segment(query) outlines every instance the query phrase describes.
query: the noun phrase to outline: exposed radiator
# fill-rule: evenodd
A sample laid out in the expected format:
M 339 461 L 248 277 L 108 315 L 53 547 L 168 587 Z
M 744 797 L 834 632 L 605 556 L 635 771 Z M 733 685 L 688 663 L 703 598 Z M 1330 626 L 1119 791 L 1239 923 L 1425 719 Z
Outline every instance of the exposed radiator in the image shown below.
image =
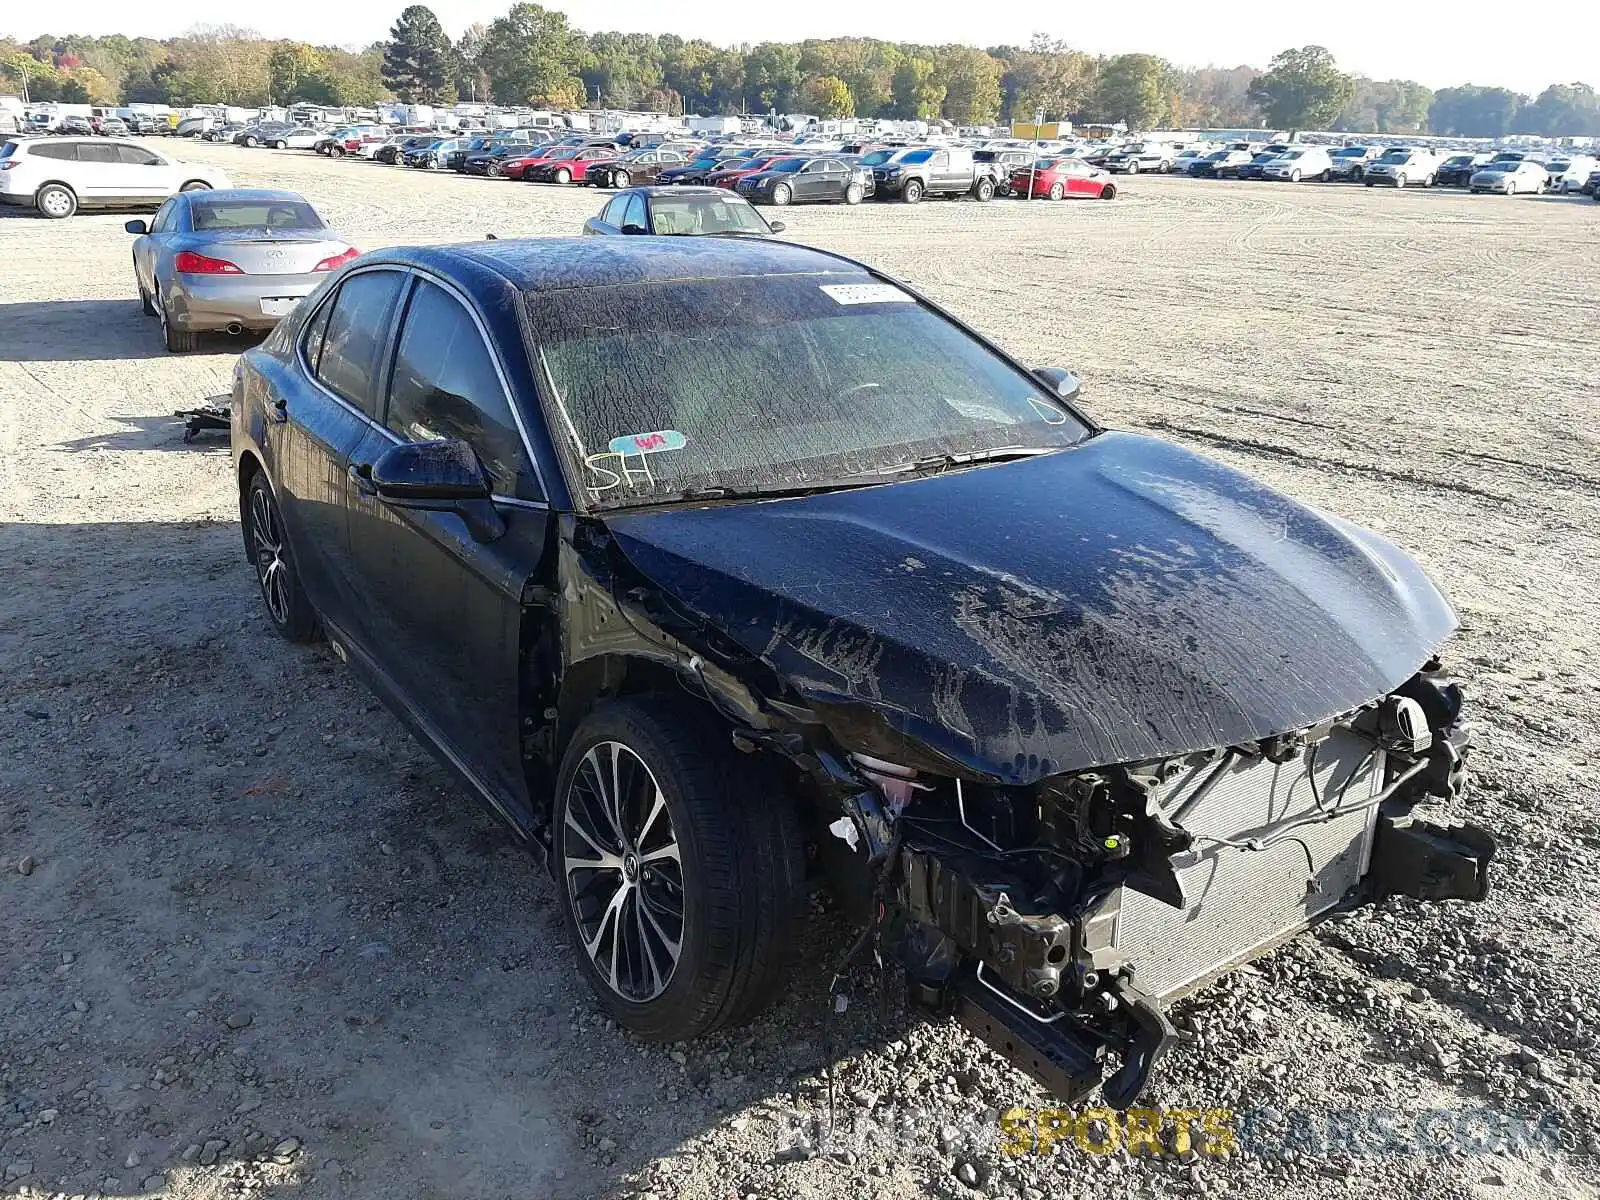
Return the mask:
M 1180 910 L 1125 886 L 1108 897 L 1091 922 L 1103 932 L 1110 925 L 1110 963 L 1121 959 L 1134 965 L 1133 981 L 1145 992 L 1168 1000 L 1261 951 L 1333 905 L 1366 874 L 1376 816 L 1375 806 L 1295 828 L 1278 838 L 1273 829 L 1323 808 L 1353 807 L 1376 796 L 1383 784 L 1383 756 L 1366 737 L 1338 728 L 1330 737 L 1299 758 L 1281 765 L 1255 758 L 1234 764 L 1177 823 L 1197 837 L 1196 846 L 1175 860 L 1186 904 Z M 1217 767 L 1213 764 L 1174 779 L 1161 796 L 1161 809 L 1170 816 L 1197 794 Z M 1261 851 L 1205 843 L 1206 836 L 1238 841 L 1256 837 L 1270 844 Z

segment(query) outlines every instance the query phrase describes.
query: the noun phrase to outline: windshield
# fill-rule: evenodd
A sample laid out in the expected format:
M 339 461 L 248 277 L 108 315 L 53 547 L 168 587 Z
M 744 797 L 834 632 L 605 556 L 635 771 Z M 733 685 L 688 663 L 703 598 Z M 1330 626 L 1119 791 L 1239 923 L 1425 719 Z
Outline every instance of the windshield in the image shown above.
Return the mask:
M 1034 380 L 895 287 L 861 274 L 756 276 L 570 289 L 556 303 L 537 295 L 527 300 L 533 340 L 554 388 L 549 419 L 580 502 L 597 509 L 660 502 L 700 487 L 772 493 L 890 477 L 914 458 L 1016 447 L 1056 449 L 1080 442 L 1088 429 Z
M 765 169 L 774 172 L 792 173 L 797 171 L 804 165 L 807 160 L 799 158 L 789 158 L 772 163 Z
M 1491 161 L 1491 163 L 1518 162 L 1522 160 L 1524 154 L 1517 152 L 1504 152 L 1496 155 Z
M 731 194 L 727 197 L 713 196 L 659 196 L 650 201 L 654 232 L 661 234 L 707 234 L 742 233 L 767 234 L 770 230 L 762 219 L 749 204 Z
M 1345 147 L 1334 151 L 1331 157 L 1363 157 L 1367 152 L 1366 147 Z
M 1444 166 L 1461 166 L 1470 165 L 1473 161 L 1473 155 L 1455 155 L 1446 160 Z
M 880 149 L 867 154 L 861 159 L 862 165 L 867 166 L 884 165 L 895 152 L 887 149 Z
M 191 200 L 192 227 L 198 231 L 264 228 L 278 230 L 323 230 L 325 226 L 312 207 L 304 201 L 284 200 L 264 201 L 218 200 Z
M 1277 156 L 1281 159 L 1286 160 L 1292 160 L 1300 158 L 1304 152 L 1300 150 L 1292 150 Z
M 1222 161 L 1226 159 L 1231 155 L 1238 152 L 1229 150 L 1223 150 L 1214 152 L 1206 156 L 1206 161 Z
M 1383 162 L 1405 162 L 1409 160 L 1412 152 L 1407 149 L 1398 148 L 1388 150 L 1382 155 L 1378 161 Z

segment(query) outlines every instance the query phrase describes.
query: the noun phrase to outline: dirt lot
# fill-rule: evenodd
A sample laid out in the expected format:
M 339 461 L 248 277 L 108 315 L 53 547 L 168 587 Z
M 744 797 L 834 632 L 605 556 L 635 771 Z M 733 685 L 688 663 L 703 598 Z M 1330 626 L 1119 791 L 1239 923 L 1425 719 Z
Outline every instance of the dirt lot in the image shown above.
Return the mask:
M 1421 556 L 1458 603 L 1463 628 L 1448 652 L 1473 694 L 1477 748 L 1469 808 L 1503 838 L 1492 898 L 1478 906 L 1393 903 L 1306 936 L 1182 1006 L 1187 1041 L 1163 1064 L 1152 1104 L 1236 1111 L 1233 1154 L 1003 1153 L 996 1112 L 1049 1100 L 951 1025 L 911 1023 L 867 994 L 829 1029 L 821 996 L 843 925 L 824 912 L 801 948 L 795 994 L 748 1031 L 677 1049 L 640 1046 L 597 1017 L 579 981 L 543 875 L 323 650 L 293 650 L 268 633 L 240 546 L 224 446 L 183 444 L 171 411 L 228 389 L 237 341 L 169 357 L 135 299 L 123 214 L 0 219 L 0 1023 L 0 1189 L 27 1195 L 401 1197 L 802 1197 L 1236 1195 L 1594 1196 L 1599 1175 L 1600 873 L 1593 781 L 1600 751 L 1600 206 L 1584 201 L 1144 178 L 1113 203 L 954 203 L 790 211 L 790 237 L 849 252 L 911 280 L 1031 361 L 1075 367 L 1101 420 L 1183 439 L 1315 504 L 1379 528 Z M 193 146 L 242 181 L 299 188 L 360 245 L 571 233 L 600 204 L 593 192 L 436 176 L 296 153 Z M 838 1063 L 837 1123 L 826 1141 L 824 1070 Z

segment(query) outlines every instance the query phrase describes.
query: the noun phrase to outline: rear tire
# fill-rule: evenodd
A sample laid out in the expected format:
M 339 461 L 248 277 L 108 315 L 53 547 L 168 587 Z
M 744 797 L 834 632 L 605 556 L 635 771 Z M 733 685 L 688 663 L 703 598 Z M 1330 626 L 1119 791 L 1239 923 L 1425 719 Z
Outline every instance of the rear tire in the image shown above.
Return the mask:
M 583 972 L 604 1011 L 646 1041 L 678 1041 L 747 1021 L 764 1007 L 781 981 L 803 897 L 802 846 L 793 804 L 761 762 L 733 751 L 727 730 L 716 719 L 665 697 L 637 697 L 602 704 L 583 721 L 566 750 L 556 789 L 553 854 L 559 902 Z
M 196 332 L 176 328 L 169 321 L 163 304 L 156 304 L 156 314 L 159 318 L 166 350 L 171 353 L 187 353 L 196 350 L 199 344 L 199 338 Z M 159 279 L 155 285 L 159 289 Z
M 192 192 L 206 190 L 212 190 L 210 184 L 201 180 L 191 180 L 186 182 L 181 186 L 180 191 L 185 192 Z
M 257 470 L 241 497 L 241 519 L 245 540 L 271 624 L 280 635 L 292 643 L 305 644 L 316 641 L 318 633 L 318 618 L 301 585 L 278 505 L 264 472 Z
M 46 219 L 64 219 L 74 215 L 78 208 L 78 200 L 72 189 L 60 184 L 47 184 L 38 191 L 35 198 L 35 207 Z

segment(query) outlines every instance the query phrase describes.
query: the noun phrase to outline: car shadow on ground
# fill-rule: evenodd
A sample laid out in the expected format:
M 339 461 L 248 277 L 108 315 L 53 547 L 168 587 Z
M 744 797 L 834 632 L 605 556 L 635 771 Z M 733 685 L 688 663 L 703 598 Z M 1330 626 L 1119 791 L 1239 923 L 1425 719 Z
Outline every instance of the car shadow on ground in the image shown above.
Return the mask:
M 159 358 L 167 355 L 157 319 L 143 314 L 137 297 L 125 299 L 70 300 L 0 303 L 0 362 L 92 361 Z M 263 335 L 246 333 L 236 336 L 217 333 L 202 335 L 199 353 L 238 353 L 259 343 Z
M 163 416 L 108 416 L 108 420 L 117 422 L 124 427 L 54 444 L 50 449 L 72 452 L 107 450 L 178 450 L 187 452 L 225 454 L 229 446 L 227 430 L 201 430 L 191 439 L 185 439 L 187 417 L 174 414 Z M 203 404 L 227 404 L 230 398 L 225 395 L 197 401 L 196 406 Z
M 291 647 L 268 630 L 235 522 L 0 525 L 0 710 L 12 714 L 0 763 L 0 819 L 9 855 L 30 857 L 28 872 L 7 869 L 0 955 L 9 993 L 0 1041 L 7 1046 L 11 1165 L 48 1192 L 204 1196 L 249 1182 L 254 1195 L 476 1197 L 531 1195 L 557 1200 L 630 1193 L 706 1167 L 691 1143 L 710 1128 L 731 1123 L 751 1152 L 715 1168 L 735 1195 L 769 1188 L 753 1173 L 791 1170 L 826 1103 L 826 1063 L 904 1035 L 906 1020 L 867 1001 L 829 1019 L 826 986 L 851 923 L 815 911 L 795 950 L 794 984 L 757 1023 L 678 1047 L 644 1045 L 603 1018 L 581 980 L 544 867 L 379 707 L 326 646 Z M 846 1195 L 869 1183 L 863 1172 L 823 1157 L 804 1169 L 838 1171 Z

